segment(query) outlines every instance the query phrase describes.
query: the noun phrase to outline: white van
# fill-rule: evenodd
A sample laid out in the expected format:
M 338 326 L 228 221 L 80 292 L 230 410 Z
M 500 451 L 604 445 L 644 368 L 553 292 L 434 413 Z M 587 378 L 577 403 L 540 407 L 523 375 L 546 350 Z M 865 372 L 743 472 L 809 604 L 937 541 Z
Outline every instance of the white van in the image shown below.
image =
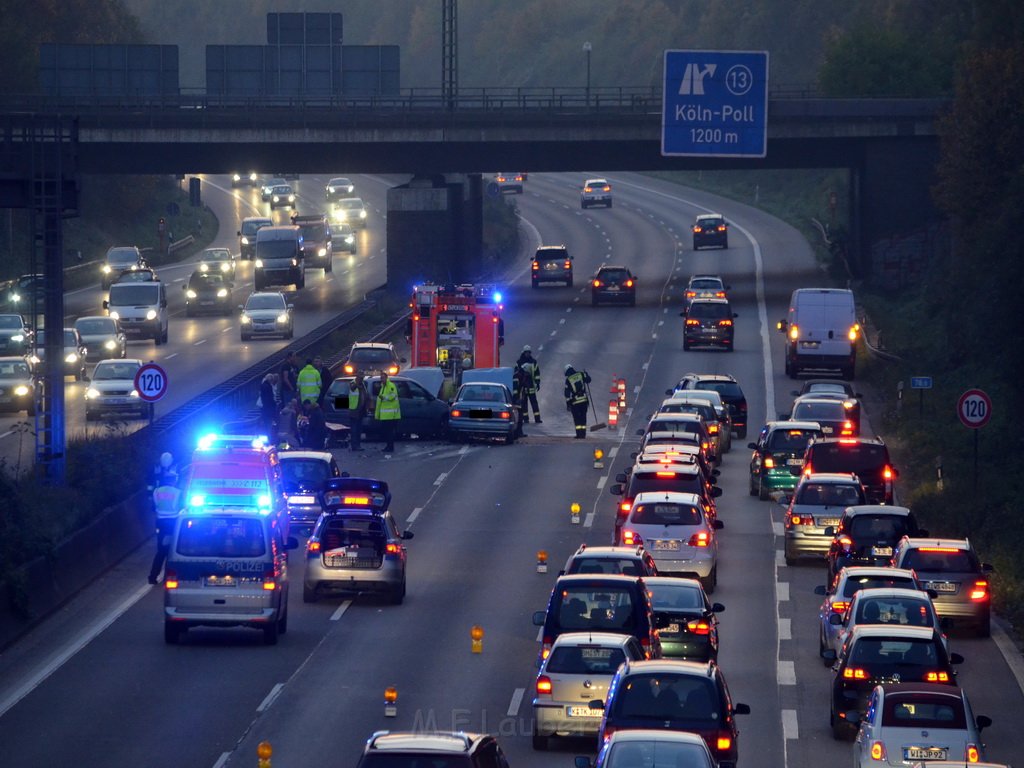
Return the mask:
M 139 338 L 153 338 L 157 345 L 168 342 L 168 315 L 166 288 L 162 282 L 156 281 L 147 282 L 118 282 L 111 285 L 108 299 L 103 301 L 103 307 L 109 316 L 119 321 L 122 329 L 128 339 Z
M 777 327 L 786 337 L 785 371 L 789 377 L 795 379 L 805 370 L 838 370 L 844 379 L 851 380 L 855 377 L 856 344 L 860 331 L 855 312 L 854 296 L 851 290 L 824 288 L 806 288 L 793 291 L 787 318 L 779 322 Z

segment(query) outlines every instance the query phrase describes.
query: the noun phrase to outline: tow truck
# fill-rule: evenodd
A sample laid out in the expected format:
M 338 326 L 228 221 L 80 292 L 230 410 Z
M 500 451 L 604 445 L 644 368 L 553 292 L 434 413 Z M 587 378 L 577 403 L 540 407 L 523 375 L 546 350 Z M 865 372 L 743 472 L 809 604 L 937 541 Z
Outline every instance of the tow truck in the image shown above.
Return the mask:
M 493 284 L 478 284 L 442 285 L 427 283 L 415 286 L 410 304 L 412 311 L 408 332 L 412 353 L 411 363 L 413 367 L 439 367 L 455 387 L 461 383 L 462 371 L 477 368 L 496 368 L 500 366 L 500 348 L 504 342 L 504 329 L 502 295 Z

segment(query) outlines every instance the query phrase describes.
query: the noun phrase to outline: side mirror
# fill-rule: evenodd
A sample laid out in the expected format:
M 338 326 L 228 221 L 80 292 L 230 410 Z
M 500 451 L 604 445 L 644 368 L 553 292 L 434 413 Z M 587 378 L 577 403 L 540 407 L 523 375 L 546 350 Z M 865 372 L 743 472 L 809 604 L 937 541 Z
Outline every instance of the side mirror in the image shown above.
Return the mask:
M 713 486 L 710 491 L 712 498 L 717 498 L 723 495 L 723 492 L 721 488 L 717 486 Z
M 781 412 L 778 415 L 778 420 L 785 421 L 789 420 L 790 416 L 790 414 L 789 414 Z
M 633 452 L 630 454 L 630 458 L 634 460 L 636 459 L 639 454 L 638 452 Z
M 835 662 L 837 658 L 836 650 L 829 648 L 822 651 L 821 655 L 824 660 L 828 662 Z
M 937 591 L 933 589 L 925 589 L 926 594 L 933 600 L 938 599 L 939 595 Z
M 814 594 L 824 596 L 827 594 L 827 588 L 823 585 L 819 585 L 814 588 Z
M 954 665 L 964 664 L 964 657 L 957 653 L 950 653 L 950 664 Z
M 841 626 L 843 623 L 843 617 L 839 614 L 834 613 L 830 613 L 828 621 L 830 625 L 835 626 Z
M 297 549 L 299 545 L 297 538 L 292 536 L 289 536 L 284 547 L 288 550 Z
M 679 316 L 684 317 L 688 314 L 687 313 L 686 311 L 683 311 L 679 313 Z
M 733 708 L 733 715 L 748 715 L 751 711 L 749 705 L 742 703 L 736 703 Z
M 753 442 L 749 442 L 747 446 L 749 450 L 750 449 L 753 450 L 757 450 L 757 444 Z
M 627 477 L 624 473 L 620 473 L 615 476 L 615 481 L 618 483 L 623 483 L 627 481 Z
M 609 486 L 609 493 L 613 495 L 617 495 L 619 496 L 623 495 L 623 488 L 622 484 L 617 483 Z
M 533 625 L 538 626 L 543 626 L 545 622 L 546 614 L 544 611 L 535 611 L 532 616 L 532 621 Z
M 801 395 L 799 390 L 792 390 L 790 394 L 791 394 L 792 397 L 797 398 L 795 397 L 800 397 Z
M 103 300 L 102 304 L 102 308 L 106 310 L 109 309 L 109 301 L 107 300 Z
M 980 715 L 976 717 L 976 722 L 977 728 L 979 732 L 986 728 L 990 727 L 992 724 L 992 719 L 985 715 Z
M 720 530 L 724 529 L 724 523 L 721 519 L 716 519 L 713 524 L 713 528 L 716 530 Z
M 404 530 L 401 535 L 401 539 L 405 540 L 409 540 L 414 537 L 414 533 L 408 530 Z
M 940 628 L 943 632 L 947 632 L 954 628 L 955 625 L 952 619 L 948 617 L 942 617 L 939 622 Z
M 672 396 L 674 391 L 675 390 L 670 389 L 666 389 L 668 390 L 665 390 L 665 395 L 668 396 Z
M 724 612 L 725 608 L 723 604 L 717 602 L 712 604 L 711 609 L 711 613 L 715 613 L 715 614 L 719 613 Z
M 715 478 L 719 477 L 721 473 L 719 469 L 715 468 L 716 469 L 712 469 L 711 473 L 713 478 Z
M 238 231 L 236 232 L 236 236 L 241 237 L 241 233 L 242 232 Z
M 734 319 L 739 317 L 738 313 L 733 313 L 732 316 Z
M 558 577 L 559 576 L 565 575 L 565 569 L 560 569 L 558 573 Z

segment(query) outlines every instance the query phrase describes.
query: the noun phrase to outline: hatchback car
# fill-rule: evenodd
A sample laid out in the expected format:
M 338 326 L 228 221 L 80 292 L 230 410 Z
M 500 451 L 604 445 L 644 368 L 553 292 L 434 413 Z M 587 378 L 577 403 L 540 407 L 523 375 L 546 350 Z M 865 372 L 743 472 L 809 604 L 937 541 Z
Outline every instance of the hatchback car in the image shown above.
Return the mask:
M 573 287 L 573 260 L 565 245 L 556 246 L 540 246 L 532 257 L 531 270 L 531 287 L 536 288 L 542 283 L 555 282 L 564 283 L 566 287 Z
M 787 565 L 794 565 L 799 558 L 810 556 L 819 560 L 826 554 L 834 538 L 830 529 L 838 524 L 844 508 L 865 503 L 865 493 L 862 485 L 855 475 L 835 473 L 815 473 L 802 477 L 791 497 L 784 515 L 784 556 Z
M 329 180 L 325 188 L 325 197 L 327 202 L 332 202 L 335 200 L 350 197 L 354 191 L 354 185 L 350 178 L 344 177 L 334 177 Z
M 41 274 L 26 274 L 17 278 L 3 293 L 2 305 L 5 310 L 12 312 L 31 312 L 34 300 L 37 311 L 42 312 L 46 291 L 46 283 L 45 276 Z
M 720 441 L 712 440 L 708 425 L 699 414 L 682 412 L 673 413 L 655 413 L 650 419 L 646 428 L 638 430 L 636 434 L 641 435 L 651 432 L 692 432 L 699 437 L 701 445 L 711 461 L 719 461 L 721 457 L 719 453 L 721 446 Z
M 862 625 L 851 631 L 838 656 L 832 648 L 825 650 L 825 659 L 834 662 L 830 702 L 830 722 L 833 738 L 840 740 L 853 737 L 857 730 L 857 725 L 865 716 L 870 695 L 876 685 L 895 682 L 912 683 L 935 683 L 956 687 L 956 674 L 952 667 L 963 662 L 963 657 L 956 653 L 947 653 L 941 635 L 932 627 L 880 625 Z
M 328 479 L 341 477 L 341 471 L 332 454 L 325 451 L 282 450 L 278 453 L 290 524 L 294 527 L 312 527 L 322 512 L 321 495 L 325 489 Z
M 533 749 L 546 750 L 552 736 L 596 736 L 603 716 L 602 710 L 590 708 L 590 702 L 596 698 L 604 699 L 610 682 L 620 664 L 628 659 L 637 661 L 645 658 L 644 652 L 636 638 L 623 634 L 598 632 L 570 632 L 561 635 L 556 639 L 547 658 L 543 660 L 535 684 Z
M 21 314 L 0 314 L 0 351 L 9 355 L 19 355 L 27 353 L 32 347 L 34 334 Z
M 695 392 L 691 393 L 679 392 L 665 399 L 659 407 L 658 413 L 691 413 L 700 416 L 704 422 L 714 449 L 715 455 L 719 456 L 731 450 L 732 428 L 728 409 L 715 392 Z
M 293 188 L 289 185 L 277 185 L 272 188 L 269 200 L 271 210 L 281 207 L 295 209 L 296 197 Z
M 702 663 L 676 660 L 650 661 L 624 662 L 619 668 L 610 686 L 599 735 L 599 743 L 615 732 L 641 728 L 691 732 L 703 737 L 719 765 L 735 765 L 738 759 L 738 730 L 734 716 L 749 714 L 750 706 L 733 702 L 724 675 L 714 661 Z
M 506 386 L 499 383 L 474 382 L 461 385 L 450 405 L 448 424 L 449 435 L 456 441 L 472 437 L 496 437 L 511 445 L 523 431 L 523 417 L 521 409 Z
M 240 337 L 243 342 L 256 337 L 276 336 L 286 339 L 291 339 L 294 333 L 292 312 L 293 306 L 287 302 L 283 294 L 279 292 L 253 292 L 247 299 L 245 305 L 238 307 L 241 312 L 240 325 Z
M 739 438 L 745 438 L 747 433 L 747 401 L 744 393 L 736 378 L 728 374 L 708 374 L 688 373 L 677 384 L 675 389 L 687 390 L 691 389 L 716 391 L 729 407 L 734 431 Z
M 247 217 L 242 220 L 240 227 L 237 233 L 239 240 L 239 258 L 243 260 L 251 260 L 255 252 L 256 234 L 258 230 L 264 227 L 273 225 L 272 219 L 264 217 Z
M 196 270 L 191 275 L 187 283 L 182 288 L 185 295 L 186 316 L 193 317 L 201 313 L 214 313 L 227 316 L 233 313 L 231 291 L 234 285 L 226 273 L 218 271 L 206 271 Z
M 825 651 L 835 647 L 839 629 L 832 622 L 830 617 L 834 614 L 842 616 L 848 608 L 853 597 L 859 590 L 867 588 L 902 588 L 920 591 L 923 587 L 912 570 L 862 566 L 852 566 L 841 570 L 828 586 L 820 585 L 814 589 L 815 594 L 822 595 L 824 599 L 819 609 L 819 654 L 824 658 Z M 832 663 L 826 659 L 826 665 Z
M 977 637 L 988 637 L 990 632 L 991 598 L 990 575 L 994 570 L 990 564 L 981 562 L 968 539 L 911 538 L 904 536 L 897 545 L 891 561 L 894 567 L 914 570 L 923 587 L 934 592 L 933 602 L 940 617 L 950 619 L 955 627 L 966 625 L 972 628 Z
M 332 218 L 341 222 L 346 223 L 355 228 L 365 228 L 367 223 L 368 214 L 364 203 L 361 198 L 355 197 L 347 197 L 337 200 L 333 205 L 332 214 Z
M 830 623 L 839 628 L 834 640 L 833 649 L 839 653 L 846 639 L 855 627 L 870 624 L 885 624 L 899 626 L 929 626 L 938 631 L 948 652 L 948 640 L 944 634 L 943 623 L 937 615 L 930 595 L 924 591 L 901 588 L 864 588 L 855 593 L 846 611 L 841 615 L 833 613 L 829 618 Z
M 725 284 L 722 278 L 716 275 L 702 275 L 691 275 L 684 293 L 684 310 L 695 299 L 715 298 L 724 299 L 728 298 L 728 292 L 732 287 Z
M 96 419 L 106 414 L 127 414 L 136 415 L 140 418 L 147 418 L 150 414 L 153 406 L 140 398 L 134 382 L 136 373 L 142 365 L 142 361 L 138 359 L 118 359 L 114 360 L 101 360 L 94 368 L 85 393 L 85 417 L 87 421 Z
M 855 765 L 859 768 L 883 766 L 903 766 L 919 760 L 930 766 L 933 760 L 957 760 L 959 765 L 979 763 L 986 756 L 980 732 L 992 724 L 992 719 L 984 715 L 974 716 L 965 692 L 958 688 L 932 683 L 888 683 L 874 688 L 868 701 L 866 713 L 860 721 L 854 749 Z
M 811 441 L 805 451 L 802 471 L 805 475 L 814 472 L 835 472 L 856 474 L 865 487 L 868 504 L 892 504 L 894 500 L 894 483 L 899 474 L 891 464 L 888 449 L 880 438 L 857 437 L 853 438 L 825 438 Z
M 429 766 L 441 766 L 445 768 L 508 768 L 508 761 L 494 737 L 490 735 L 462 732 L 426 732 L 419 730 L 407 732 L 377 731 L 367 741 L 356 768 L 425 768 Z
M 718 531 L 724 527 L 724 522 L 710 517 L 700 497 L 692 493 L 657 492 L 638 494 L 633 501 L 632 508 L 623 523 L 620 538 L 626 546 L 643 545 L 651 554 L 661 575 L 674 575 L 698 578 L 706 591 L 712 594 L 717 582 Z
M 332 240 L 336 249 L 352 254 L 356 254 L 358 250 L 357 241 L 354 230 L 351 225 L 343 222 L 334 222 L 330 224 Z
M 559 575 L 583 573 L 588 574 L 617 574 L 648 577 L 657 575 L 657 568 L 653 558 L 642 546 L 625 547 L 613 546 L 589 546 L 582 543 L 575 553 L 570 556 Z
M 720 346 L 729 351 L 734 350 L 734 319 L 739 315 L 733 312 L 728 299 L 694 299 L 680 315 L 685 317 L 683 333 L 683 350 L 689 350 L 694 346 Z
M 669 619 L 659 630 L 662 646 L 663 657 L 703 661 L 717 661 L 719 647 L 719 623 L 717 615 L 726 609 L 721 603 L 711 603 L 699 580 L 686 578 L 664 577 L 647 578 L 647 583 L 656 617 L 660 615 Z
M 64 376 L 73 376 L 76 381 L 80 381 L 86 378 L 86 363 L 88 350 L 81 338 L 79 331 L 73 327 L 62 329 L 62 345 L 61 364 Z M 35 348 L 32 355 L 32 361 L 35 365 L 38 373 L 42 376 L 47 366 L 46 349 L 46 329 L 39 329 L 35 336 Z
M 523 185 L 524 179 L 522 174 L 518 172 L 497 172 L 494 177 L 494 181 L 497 185 L 500 193 L 523 194 Z
M 927 537 L 928 531 L 919 527 L 911 510 L 906 507 L 891 505 L 856 505 L 844 510 L 838 525 L 832 528 L 833 539 L 826 557 L 830 579 L 844 567 L 854 565 L 889 565 L 896 544 L 905 536 Z
M 247 173 L 236 172 L 232 174 L 232 187 L 249 186 L 251 187 L 258 186 L 259 182 L 259 176 L 254 170 Z
M 35 379 L 31 361 L 24 357 L 0 357 L 0 411 L 18 411 L 25 410 L 28 416 L 33 416 L 35 412 Z
M 360 592 L 383 594 L 394 604 L 402 604 L 406 591 L 407 552 L 403 541 L 413 538 L 412 531 L 401 531 L 389 511 L 376 509 L 367 495 L 366 503 L 358 504 L 350 497 L 344 498 L 340 506 L 328 505 L 317 520 L 306 546 L 306 565 L 303 590 L 303 602 L 315 602 L 321 595 Z
M 780 418 L 789 418 L 795 420 L 817 422 L 820 426 L 822 434 L 826 437 L 857 437 L 860 433 L 860 409 L 858 401 L 846 399 L 836 399 L 828 396 L 804 395 L 795 400 L 790 414 L 780 414 Z
M 728 249 L 728 225 L 724 218 L 721 214 L 698 214 L 692 229 L 694 251 L 706 246 L 718 246 L 724 249 Z
M 610 208 L 612 207 L 612 192 L 610 183 L 605 179 L 601 178 L 587 179 L 581 189 L 581 208 L 586 209 L 595 205 L 601 205 Z
M 648 492 L 664 493 L 668 492 L 691 493 L 700 496 L 706 515 L 714 516 L 714 499 L 721 496 L 723 489 L 712 485 L 699 466 L 687 466 L 674 463 L 668 466 L 652 465 L 638 465 L 627 475 L 623 473 L 615 477 L 616 483 L 609 487 L 609 494 L 623 497 L 616 506 L 613 545 L 626 543 L 622 535 L 622 528 L 633 506 L 633 502 L 641 493 Z
M 762 500 L 768 500 L 772 492 L 793 490 L 799 480 L 799 475 L 792 473 L 791 468 L 802 469 L 803 459 L 807 444 L 813 439 L 821 435 L 819 425 L 815 422 L 789 421 L 769 421 L 761 430 L 756 441 L 747 445 L 752 451 L 749 467 L 749 495 L 756 495 Z
M 75 322 L 75 326 L 88 351 L 89 359 L 122 358 L 126 357 L 127 340 L 118 320 L 107 316 L 87 316 L 78 318 Z
M 390 375 L 399 374 L 400 366 L 404 361 L 399 356 L 390 342 L 354 342 L 348 355 L 342 364 L 342 371 L 345 376 L 353 376 L 360 371 L 367 375 L 371 375 L 386 372 Z
M 636 301 L 636 279 L 627 267 L 621 266 L 602 266 L 595 275 L 591 282 L 592 305 L 596 306 L 601 303 L 623 303 L 635 307 Z
M 141 269 L 146 266 L 140 251 L 136 246 L 109 247 L 101 266 L 101 283 L 104 290 L 109 289 L 110 285 L 118 279 L 123 272 Z
M 207 248 L 201 254 L 198 269 L 202 272 L 220 272 L 229 278 L 233 278 L 236 268 L 236 261 L 234 256 L 228 248 Z

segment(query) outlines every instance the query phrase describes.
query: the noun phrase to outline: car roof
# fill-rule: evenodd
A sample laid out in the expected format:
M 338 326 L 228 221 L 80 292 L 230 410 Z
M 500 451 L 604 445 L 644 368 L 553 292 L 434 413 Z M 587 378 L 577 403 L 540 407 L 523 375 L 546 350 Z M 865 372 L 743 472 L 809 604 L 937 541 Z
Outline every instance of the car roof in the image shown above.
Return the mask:
M 893 587 L 874 587 L 862 589 L 855 593 L 851 600 L 858 601 L 874 598 L 893 598 L 897 597 L 918 599 L 931 602 L 931 598 L 926 591 L 905 588 Z
M 687 661 L 675 659 L 657 659 L 628 662 L 620 669 L 628 674 L 655 673 L 669 673 L 673 672 L 684 674 L 711 677 L 717 666 L 712 662 Z
M 283 462 L 289 459 L 302 459 L 307 460 L 314 459 L 329 462 L 333 460 L 333 456 L 330 452 L 324 451 L 283 450 L 278 452 L 280 458 Z
M 374 733 L 367 742 L 365 750 L 398 751 L 424 751 L 458 753 L 464 753 L 472 750 L 474 744 L 483 737 L 479 734 L 461 732 L 393 732 L 383 731 Z
M 564 243 L 559 245 L 544 245 L 538 246 L 537 251 L 538 253 L 542 251 L 548 250 L 555 251 L 563 251 L 567 250 L 567 247 Z
M 586 180 L 586 184 L 601 183 L 607 183 L 606 179 L 602 177 L 595 177 Z
M 897 576 L 907 578 L 916 578 L 916 574 L 910 569 L 895 568 L 882 566 L 846 566 L 839 570 L 840 579 L 844 579 L 857 578 L 863 576 L 875 576 L 886 577 Z
M 372 349 L 393 350 L 393 345 L 389 342 L 354 342 L 351 349 Z
M 934 683 L 913 682 L 915 683 L 887 683 L 879 686 L 887 696 L 905 694 L 930 694 L 961 699 L 966 695 L 961 687 Z M 964 762 L 955 763 L 962 766 Z M 928 765 L 934 764 L 929 761 Z
M 698 381 L 718 381 L 738 383 L 734 376 L 727 374 L 705 373 L 691 373 L 686 375 L 686 377 L 691 377 Z
M 853 626 L 851 634 L 851 641 L 859 637 L 885 638 L 885 637 L 913 639 L 930 639 L 936 636 L 936 629 L 931 626 L 924 627 L 887 624 L 883 625 L 871 624 L 862 624 Z
M 637 576 L 629 576 L 618 574 L 568 574 L 559 576 L 555 587 L 577 584 L 582 584 L 597 581 L 617 585 L 626 585 L 635 584 L 642 579 Z
M 886 514 L 894 516 L 907 516 L 912 512 L 909 508 L 901 506 L 889 505 L 854 505 L 846 508 L 844 515 L 848 517 L 855 517 L 861 515 L 874 514 L 872 515 Z
M 812 482 L 827 484 L 842 484 L 854 482 L 858 483 L 860 482 L 855 473 L 829 473 L 823 472 L 821 473 L 813 473 L 803 476 L 800 481 L 801 484 Z
M 272 296 L 284 298 L 284 294 L 279 291 L 253 291 L 247 298 L 247 300 L 256 296 Z
M 670 742 L 699 745 L 704 743 L 704 739 L 700 734 L 684 731 L 672 731 L 657 729 L 627 729 L 625 730 L 615 730 L 609 740 L 616 743 L 646 741 Z
M 633 640 L 633 636 L 619 633 L 599 632 L 571 632 L 560 634 L 556 639 L 553 647 L 590 645 L 595 644 L 609 645 L 623 647 Z
M 630 546 L 596 546 L 590 547 L 585 544 L 581 544 L 580 548 L 570 556 L 570 559 L 579 556 L 591 556 L 612 558 L 629 557 L 638 557 L 642 556 L 643 549 L 642 545 Z
M 105 366 L 125 364 L 136 364 L 141 366 L 143 364 L 141 359 L 125 358 L 118 359 L 114 358 L 97 361 L 96 366 Z
M 637 494 L 633 501 L 634 506 L 643 503 L 653 503 L 659 501 L 683 504 L 690 504 L 696 506 L 701 506 L 701 499 L 699 495 L 694 493 L 670 491 L 645 491 Z
M 699 303 L 714 304 L 723 304 L 728 306 L 730 301 L 726 298 L 714 297 L 702 297 L 698 296 L 693 298 L 690 305 L 692 306 Z
M 821 428 L 819 423 L 815 421 L 801 420 L 781 420 L 779 421 L 770 421 L 765 424 L 770 431 L 781 429 L 791 430 L 792 429 L 813 430 L 820 431 Z
M 674 586 L 698 588 L 702 588 L 702 585 L 698 579 L 694 578 L 663 576 L 649 576 L 645 577 L 645 583 L 649 586 L 656 586 L 660 585 L 667 586 Z
M 696 220 L 709 219 L 720 218 L 724 218 L 724 214 L 714 213 L 707 213 L 705 214 L 699 214 L 696 216 Z
M 689 281 L 692 282 L 696 280 L 702 280 L 706 279 L 711 280 L 716 280 L 720 282 L 724 282 L 723 278 L 719 275 L 715 274 L 695 274 L 690 276 Z
M 916 549 L 928 547 L 955 548 L 964 551 L 970 551 L 972 547 L 969 540 L 965 539 L 916 538 L 905 537 L 900 543 L 906 547 Z

